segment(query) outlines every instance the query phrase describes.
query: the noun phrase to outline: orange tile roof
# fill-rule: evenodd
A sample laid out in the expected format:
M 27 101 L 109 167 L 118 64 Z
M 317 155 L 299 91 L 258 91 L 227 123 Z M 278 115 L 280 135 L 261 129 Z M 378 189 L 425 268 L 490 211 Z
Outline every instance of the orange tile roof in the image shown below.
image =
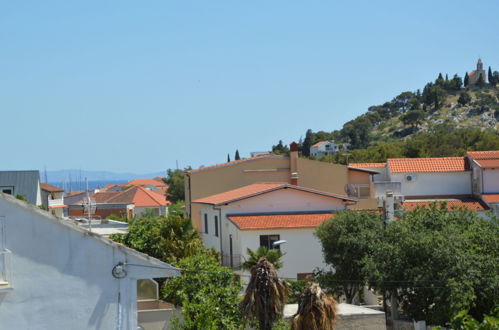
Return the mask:
M 136 179 L 131 181 L 126 184 L 128 186 L 148 186 L 165 187 L 166 185 L 162 180 L 152 179 Z
M 483 159 L 479 160 L 476 160 L 476 161 L 481 168 L 499 168 L 499 159 Z
M 317 147 L 329 141 L 320 141 L 311 146 L 313 147 Z
M 483 194 L 482 197 L 485 201 L 485 202 L 490 203 L 499 203 L 499 194 Z
M 104 203 L 108 200 L 116 196 L 122 192 L 120 191 L 101 191 L 103 192 L 99 192 L 92 194 L 92 196 L 96 203 Z
M 222 163 L 209 166 L 204 166 L 199 168 L 186 171 L 188 174 L 206 170 L 208 170 L 222 167 L 235 165 L 246 162 L 260 159 L 273 158 L 290 158 L 286 156 L 275 155 L 275 154 L 268 153 L 266 154 L 262 154 L 252 157 L 248 158 L 244 158 L 242 159 L 229 162 Z
M 488 151 L 473 151 L 467 152 L 467 156 L 476 160 L 491 159 L 499 159 L 499 150 L 492 150 Z
M 431 204 L 436 202 L 439 207 L 440 203 L 445 202 L 447 210 L 452 210 L 458 208 L 464 208 L 470 210 L 477 211 L 481 211 L 489 209 L 484 203 L 479 200 L 468 198 L 461 198 L 459 199 L 441 199 L 419 200 L 407 200 L 402 203 L 402 206 L 407 210 L 412 210 L 418 207 L 423 207 L 428 208 Z
M 385 167 L 386 165 L 386 163 L 349 163 L 348 165 L 349 167 L 360 168 L 368 168 L 381 167 Z
M 292 214 L 284 214 L 240 215 L 228 215 L 227 218 L 237 226 L 241 230 L 277 229 L 308 228 L 314 228 L 316 227 L 326 220 L 331 218 L 335 215 L 330 212 L 326 213 L 322 212 L 320 213 Z
M 208 204 L 218 205 L 225 204 L 248 198 L 278 190 L 288 188 L 312 193 L 345 200 L 354 201 L 358 201 L 344 195 L 334 194 L 328 192 L 324 192 L 312 189 L 279 182 L 264 182 L 262 183 L 257 183 L 241 187 L 225 192 L 202 198 L 194 200 L 193 203 Z
M 165 206 L 171 203 L 163 196 L 147 189 L 145 189 L 139 186 L 135 186 L 124 191 L 119 193 L 111 198 L 105 201 L 107 203 L 124 203 L 133 204 L 138 207 L 152 207 Z
M 47 183 L 40 182 L 40 188 L 43 190 L 50 192 L 64 192 L 64 189 L 51 185 Z
M 427 172 L 460 172 L 468 170 L 468 167 L 464 157 L 441 157 L 439 158 L 408 158 L 388 159 L 387 164 L 392 173 L 404 173 Z

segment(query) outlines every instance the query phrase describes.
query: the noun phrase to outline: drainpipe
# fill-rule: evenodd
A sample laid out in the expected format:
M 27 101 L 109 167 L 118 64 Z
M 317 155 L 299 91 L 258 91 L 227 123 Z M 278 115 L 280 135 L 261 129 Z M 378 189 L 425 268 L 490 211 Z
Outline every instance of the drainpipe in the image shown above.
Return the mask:
M 293 185 L 298 185 L 298 145 L 295 141 L 290 144 L 290 170 L 291 174 L 290 183 Z
M 212 208 L 219 211 L 218 223 L 219 222 L 218 226 L 219 228 L 219 232 L 220 248 L 220 252 L 222 259 L 222 264 L 223 262 L 223 252 L 222 235 L 222 223 L 221 208 L 218 208 L 214 207 Z

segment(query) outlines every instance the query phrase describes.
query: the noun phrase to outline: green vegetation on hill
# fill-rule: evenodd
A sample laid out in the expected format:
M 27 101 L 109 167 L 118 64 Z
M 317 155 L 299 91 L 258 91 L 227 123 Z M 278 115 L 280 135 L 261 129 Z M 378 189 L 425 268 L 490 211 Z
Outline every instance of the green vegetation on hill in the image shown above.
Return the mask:
M 344 124 L 342 129 L 330 132 L 306 130 L 305 138 L 300 144 L 301 156 L 309 157 L 310 147 L 318 141 L 333 140 L 339 143 L 349 143 L 350 147 L 349 155 L 342 153 L 333 157 L 330 156 L 320 160 L 346 163 L 346 156 L 351 161 L 382 161 L 391 157 L 420 157 L 457 156 L 462 155 L 468 150 L 498 149 L 499 140 L 498 134 L 499 124 L 499 72 L 489 69 L 488 84 L 483 83 L 469 86 L 467 73 L 464 80 L 456 74 L 451 79 L 446 75 L 439 74 L 436 80 L 427 84 L 422 90 L 403 92 L 391 100 L 380 105 L 370 106 L 367 112 Z M 282 151 L 274 146 L 272 150 L 278 154 Z

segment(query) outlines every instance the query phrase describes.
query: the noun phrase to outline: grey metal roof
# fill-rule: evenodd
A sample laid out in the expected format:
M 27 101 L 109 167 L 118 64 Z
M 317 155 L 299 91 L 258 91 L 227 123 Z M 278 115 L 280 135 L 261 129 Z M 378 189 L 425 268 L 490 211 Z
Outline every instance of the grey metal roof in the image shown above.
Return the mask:
M 34 205 L 41 202 L 40 195 L 40 185 L 39 187 L 40 179 L 40 175 L 38 170 L 28 170 L 26 171 L 0 171 L 0 188 L 8 188 L 13 187 L 13 195 L 21 194 L 25 196 L 28 202 Z

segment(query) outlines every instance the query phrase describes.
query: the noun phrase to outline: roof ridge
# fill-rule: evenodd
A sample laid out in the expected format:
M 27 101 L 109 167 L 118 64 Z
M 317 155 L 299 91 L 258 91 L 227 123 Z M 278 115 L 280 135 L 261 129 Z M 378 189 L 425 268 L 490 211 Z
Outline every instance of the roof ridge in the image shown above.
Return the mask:
M 240 163 L 257 159 L 268 158 L 290 158 L 286 156 L 277 155 L 269 152 L 269 153 L 254 156 L 254 157 L 243 158 L 241 159 L 228 162 L 221 163 L 207 166 L 200 167 L 195 169 L 188 170 L 185 172 L 189 173 L 192 173 L 203 170 L 208 169 L 226 166 L 230 165 L 234 165 Z

